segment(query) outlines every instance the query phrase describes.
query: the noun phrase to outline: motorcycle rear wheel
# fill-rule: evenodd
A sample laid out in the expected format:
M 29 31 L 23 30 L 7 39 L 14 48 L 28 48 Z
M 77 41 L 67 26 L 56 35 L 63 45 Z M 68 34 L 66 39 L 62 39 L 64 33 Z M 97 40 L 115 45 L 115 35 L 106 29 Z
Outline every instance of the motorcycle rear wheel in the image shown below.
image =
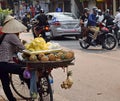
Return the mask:
M 115 48 L 117 44 L 117 41 L 115 37 L 111 35 L 106 35 L 108 36 L 104 39 L 103 46 L 104 48 L 108 50 L 111 50 Z

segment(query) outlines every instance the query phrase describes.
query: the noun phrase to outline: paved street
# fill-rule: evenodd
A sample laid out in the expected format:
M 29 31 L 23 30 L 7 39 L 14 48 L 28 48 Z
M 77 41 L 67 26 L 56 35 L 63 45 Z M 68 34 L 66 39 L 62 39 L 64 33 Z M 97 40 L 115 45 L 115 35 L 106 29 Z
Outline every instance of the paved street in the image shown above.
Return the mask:
M 66 90 L 61 88 L 60 85 L 66 78 L 66 73 L 61 68 L 52 70 L 52 73 L 54 77 L 54 101 L 120 101 L 120 54 L 119 47 L 115 49 L 110 51 L 102 50 L 98 48 L 92 48 L 91 46 L 91 48 L 87 50 L 80 49 L 74 48 L 76 49 L 72 49 L 75 53 L 75 62 L 74 60 L 75 65 L 69 67 L 69 70 L 72 70 L 73 74 L 72 78 L 73 78 L 74 83 L 72 87 L 72 88 Z M 26 34 L 21 34 L 21 36 L 23 39 L 27 39 L 28 43 L 32 38 L 32 37 L 30 33 L 24 33 Z M 0 86 L 0 95 L 1 95 L 6 99 L 2 90 Z M 61 42 L 56 40 L 56 42 L 62 43 L 63 41 Z M 20 101 L 24 101 L 22 100 L 17 100 Z

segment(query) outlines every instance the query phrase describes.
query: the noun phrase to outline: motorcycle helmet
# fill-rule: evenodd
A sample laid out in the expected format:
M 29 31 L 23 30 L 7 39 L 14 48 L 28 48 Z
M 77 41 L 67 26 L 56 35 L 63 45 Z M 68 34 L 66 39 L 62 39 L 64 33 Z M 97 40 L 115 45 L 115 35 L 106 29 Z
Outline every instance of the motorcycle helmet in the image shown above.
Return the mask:
M 44 13 L 44 10 L 42 9 L 40 9 L 40 13 Z
M 106 9 L 105 13 L 109 13 L 111 11 L 108 9 Z
M 89 8 L 84 8 L 83 11 L 83 13 L 87 13 L 89 10 Z
M 102 13 L 101 9 L 98 9 L 97 13 L 98 11 L 98 15 L 101 15 Z
M 101 9 L 98 9 L 98 13 L 101 13 L 102 12 Z
M 98 8 L 96 7 L 94 7 L 92 8 L 93 12 L 97 13 L 98 12 Z

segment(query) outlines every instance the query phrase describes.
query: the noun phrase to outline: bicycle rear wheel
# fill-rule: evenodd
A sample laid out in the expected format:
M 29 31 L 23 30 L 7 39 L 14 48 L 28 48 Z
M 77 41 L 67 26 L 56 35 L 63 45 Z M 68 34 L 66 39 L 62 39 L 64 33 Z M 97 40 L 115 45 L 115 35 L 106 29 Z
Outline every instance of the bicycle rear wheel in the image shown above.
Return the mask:
M 19 75 L 11 74 L 10 73 L 10 77 L 11 85 L 16 94 L 22 98 L 27 100 L 31 99 L 30 94 L 30 92 L 28 86 L 24 80 L 23 79 L 25 78 L 21 78 Z

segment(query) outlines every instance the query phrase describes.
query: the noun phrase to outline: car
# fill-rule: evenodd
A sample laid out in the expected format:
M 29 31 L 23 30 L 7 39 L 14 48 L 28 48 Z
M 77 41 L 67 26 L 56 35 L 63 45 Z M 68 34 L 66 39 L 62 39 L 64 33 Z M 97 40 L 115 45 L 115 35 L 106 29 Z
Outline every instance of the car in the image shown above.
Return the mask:
M 79 36 L 81 31 L 81 28 L 79 24 L 79 19 L 74 15 L 70 12 L 49 12 L 47 13 L 46 14 L 48 18 L 48 21 L 50 25 L 51 33 L 52 38 L 58 37 L 62 37 L 66 36 L 75 37 L 77 40 Z

